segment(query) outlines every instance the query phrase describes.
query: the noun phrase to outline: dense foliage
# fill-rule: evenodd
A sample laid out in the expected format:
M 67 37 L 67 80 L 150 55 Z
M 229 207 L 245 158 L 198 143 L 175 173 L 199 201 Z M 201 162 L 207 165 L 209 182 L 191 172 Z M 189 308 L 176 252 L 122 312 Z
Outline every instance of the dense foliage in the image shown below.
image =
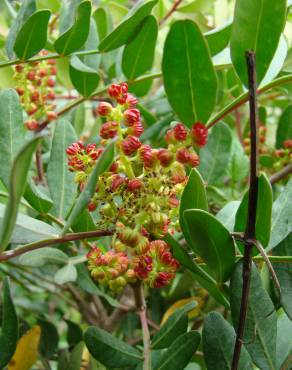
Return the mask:
M 0 4 L 0 279 L 1 294 L 0 368 L 12 370 L 53 369 L 233 370 L 238 369 L 285 370 L 292 368 L 292 89 L 292 50 L 291 1 L 281 0 L 31 0 L 15 1 L 3 0 Z

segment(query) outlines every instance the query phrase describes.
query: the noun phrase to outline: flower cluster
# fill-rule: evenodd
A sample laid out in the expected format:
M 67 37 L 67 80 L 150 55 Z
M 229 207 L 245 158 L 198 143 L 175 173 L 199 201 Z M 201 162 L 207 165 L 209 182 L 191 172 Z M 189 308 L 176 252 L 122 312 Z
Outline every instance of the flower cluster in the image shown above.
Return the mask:
M 55 96 L 54 90 L 55 82 L 55 76 L 57 72 L 55 60 L 51 59 L 38 62 L 37 61 L 23 64 L 15 65 L 15 74 L 14 76 L 17 82 L 16 90 L 19 95 L 23 107 L 28 117 L 25 122 L 26 129 L 34 131 L 38 128 L 40 119 L 44 118 L 49 121 L 51 121 L 57 118 L 57 114 L 54 110 L 55 107 L 53 103 Z M 41 56 L 47 55 L 47 51 L 41 51 Z
M 159 288 L 167 285 L 173 278 L 178 267 L 178 263 L 172 256 L 168 246 L 162 239 L 168 232 L 172 233 L 179 229 L 178 210 L 180 197 L 187 179 L 186 167 L 195 167 L 200 163 L 197 150 L 206 144 L 208 130 L 198 121 L 190 129 L 180 122 L 173 122 L 165 137 L 166 147 L 157 149 L 141 142 L 140 138 L 144 130 L 139 109 L 137 107 L 137 99 L 129 93 L 127 84 L 112 84 L 107 92 L 114 103 L 100 102 L 97 108 L 97 114 L 101 117 L 102 123 L 100 128 L 101 148 L 97 148 L 95 144 L 73 143 L 67 150 L 69 170 L 76 173 L 75 180 L 82 191 L 90 173 L 108 141 L 115 138 L 116 154 L 114 161 L 108 171 L 102 174 L 97 181 L 96 190 L 88 206 L 89 211 L 98 210 L 97 225 L 99 229 L 115 229 L 109 252 L 102 253 L 102 248 L 95 248 L 88 254 L 89 266 L 93 278 L 116 291 L 136 279 L 142 280 L 151 287 Z

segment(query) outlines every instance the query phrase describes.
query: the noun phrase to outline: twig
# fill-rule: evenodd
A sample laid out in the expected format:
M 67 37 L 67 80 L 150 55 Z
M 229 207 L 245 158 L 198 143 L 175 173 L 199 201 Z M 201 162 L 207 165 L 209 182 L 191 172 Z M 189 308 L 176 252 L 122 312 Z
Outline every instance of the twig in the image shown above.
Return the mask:
M 235 120 L 236 128 L 239 140 L 242 146 L 243 146 L 243 135 L 241 125 L 241 113 L 238 108 L 234 110 L 235 118 Z
M 273 184 L 281 180 L 287 176 L 292 173 L 292 163 L 289 164 L 283 168 L 278 172 L 272 175 L 270 179 L 271 184 Z
M 71 233 L 66 235 L 62 237 L 58 237 L 39 241 L 25 245 L 19 248 L 12 250 L 10 250 L 0 255 L 0 262 L 3 262 L 30 251 L 38 249 L 47 246 L 55 245 L 84 239 L 98 237 L 109 236 L 114 233 L 111 231 L 105 231 L 95 230 L 97 231 L 92 231 L 76 233 Z
M 181 4 L 182 0 L 176 0 L 173 5 L 172 7 L 166 15 L 160 20 L 159 25 L 161 25 L 176 11 L 177 7 Z
M 142 330 L 143 341 L 144 353 L 143 370 L 151 370 L 151 359 L 150 338 L 150 334 L 148 326 L 146 310 L 146 304 L 143 289 L 141 282 L 136 283 L 131 286 L 133 287 L 136 306 L 139 314 Z
M 41 148 L 41 144 L 39 144 L 36 150 L 35 155 L 36 160 L 37 178 L 37 183 L 40 184 L 45 185 L 44 173 L 42 157 Z
M 246 54 L 246 58 L 248 74 L 249 88 L 248 94 L 249 98 L 250 122 L 251 140 L 250 173 L 248 207 L 247 223 L 244 235 L 244 240 L 255 239 L 255 229 L 258 192 L 258 134 L 257 111 L 257 96 L 255 57 L 255 53 L 249 50 Z M 238 368 L 239 362 L 246 319 L 248 307 L 248 300 L 250 287 L 252 258 L 252 252 L 253 244 L 246 242 L 245 245 L 243 263 L 243 273 L 242 271 L 243 282 L 241 302 L 239 318 L 239 322 L 237 330 L 235 345 L 232 362 L 231 370 L 237 370 Z

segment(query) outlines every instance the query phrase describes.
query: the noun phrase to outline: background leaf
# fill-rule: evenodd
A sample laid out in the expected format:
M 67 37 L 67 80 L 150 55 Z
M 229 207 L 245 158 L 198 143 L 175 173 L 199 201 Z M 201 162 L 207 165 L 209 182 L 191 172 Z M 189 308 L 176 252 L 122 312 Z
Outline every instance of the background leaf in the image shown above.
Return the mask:
M 236 335 L 234 328 L 217 312 L 210 312 L 205 319 L 202 336 L 204 357 L 208 370 L 221 370 L 223 369 L 230 370 L 231 366 Z M 238 370 L 247 370 L 253 368 L 250 357 L 244 347 L 242 347 Z
M 39 346 L 39 350 L 42 356 L 46 358 L 50 358 L 55 352 L 56 351 L 58 346 L 59 338 L 58 332 L 55 326 L 49 321 L 48 321 L 41 318 L 38 321 L 38 325 L 40 326 L 41 330 L 41 334 Z
M 2 326 L 0 338 L 0 368 L 5 367 L 8 363 L 12 357 L 15 351 L 18 339 L 18 320 L 15 308 L 12 299 L 10 291 L 9 282 L 6 277 L 3 282 L 3 287 L 2 289 L 3 293 L 2 308 L 3 306 L 2 317 Z
M 278 369 L 282 370 L 281 365 L 283 365 L 285 361 L 288 357 L 292 355 L 292 342 L 291 338 L 292 326 L 292 321 L 285 314 L 281 314 L 278 318 L 277 325 L 277 350 L 276 354 L 277 369 Z M 285 366 L 284 369 L 285 370 Z
M 237 0 L 235 10 L 231 38 L 231 58 L 237 73 L 243 83 L 247 86 L 247 75 L 245 53 L 248 50 L 253 50 L 256 54 L 256 59 L 257 81 L 260 83 L 267 71 L 270 63 L 277 48 L 280 37 L 284 27 L 286 12 L 286 0 L 273 1 L 265 0 L 254 1 L 252 0 Z M 269 38 L 265 37 L 269 34 Z
M 19 258 L 19 264 L 27 266 L 36 267 L 41 267 L 51 263 L 52 264 L 63 264 L 68 262 L 69 258 L 65 253 L 60 250 L 56 248 L 46 247 L 44 247 L 39 249 L 22 254 Z
M 138 34 L 126 45 L 123 52 L 122 63 L 122 68 L 125 75 L 129 80 L 135 79 L 151 69 L 153 62 L 157 36 L 158 32 L 158 26 L 155 16 L 150 15 L 145 18 Z
M 259 273 L 255 265 L 253 265 L 252 270 L 248 309 L 243 341 L 247 343 L 245 347 L 249 353 L 254 363 L 260 368 L 264 370 L 271 370 L 276 368 L 276 346 L 277 324 L 277 319 L 274 306 L 267 292 L 263 287 Z M 230 287 L 231 291 L 231 308 L 233 324 L 237 329 L 238 325 L 242 288 L 242 270 L 243 262 L 241 261 L 237 263 L 231 279 L 231 283 Z
M 50 159 L 48 166 L 47 175 L 48 184 L 50 192 L 54 205 L 52 213 L 59 218 L 64 219 L 72 206 L 77 191 L 77 187 L 74 181 L 74 174 L 68 171 L 66 150 L 69 145 L 76 141 L 76 135 L 74 129 L 70 123 L 70 122 L 64 119 L 61 119 L 57 121 L 54 133 L 51 150 Z
M 2 162 L 0 168 L 0 178 L 8 189 L 9 183 L 9 178 L 14 158 L 24 143 L 24 139 L 25 131 L 22 118 L 22 108 L 20 104 L 18 95 L 14 89 L 0 91 L 0 150 Z
M 14 50 L 18 58 L 22 60 L 26 60 L 37 54 L 41 50 L 43 49 L 46 43 L 47 39 L 47 31 L 48 23 L 50 18 L 51 12 L 47 10 L 39 10 L 30 16 L 27 20 L 23 25 L 17 35 L 16 42 L 15 40 Z
M 22 196 L 25 190 L 27 177 L 31 162 L 33 153 L 34 153 L 41 140 L 41 137 L 35 137 L 24 146 L 17 155 L 13 163 L 10 180 L 10 186 L 9 199 L 7 203 L 3 220 L 1 228 L 0 237 L 0 250 L 4 251 L 9 242 L 16 222 L 19 205 Z
M 28 182 L 24 195 L 24 197 L 27 201 L 34 209 L 43 214 L 47 213 L 53 206 L 53 202 L 48 193 L 48 189 L 40 185 L 36 185 L 31 181 Z
M 281 116 L 277 127 L 276 138 L 276 148 L 279 148 L 278 149 L 283 147 L 283 143 L 285 140 L 292 139 L 292 105 L 291 103 L 284 111 Z
M 68 282 L 72 282 L 76 281 L 77 277 L 77 271 L 74 265 L 70 263 L 69 263 L 57 271 L 54 277 L 54 281 L 58 284 L 64 284 Z
M 122 367 L 133 366 L 139 363 L 142 359 L 140 352 L 133 347 L 121 341 L 113 336 L 109 333 L 99 328 L 95 327 L 89 327 L 86 331 L 84 335 L 84 340 L 89 351 L 92 356 L 103 364 L 108 367 Z
M 82 1 L 79 5 L 76 11 L 76 17 L 75 22 L 72 27 L 62 34 L 54 43 L 55 49 L 59 54 L 64 55 L 68 55 L 80 49 L 85 43 L 87 39 L 89 32 L 90 25 L 91 3 L 90 1 Z
M 206 122 L 212 113 L 216 101 L 217 83 L 217 78 L 210 58 L 210 54 L 205 40 L 196 24 L 189 20 L 175 22 L 171 28 L 165 42 L 163 54 L 162 68 L 165 90 L 170 104 L 179 117 L 186 125 L 190 126 L 197 121 Z
M 210 51 L 211 55 L 213 56 L 217 54 L 223 50 L 228 44 L 230 39 L 232 26 L 232 22 L 228 22 L 219 28 L 216 28 L 204 34 L 205 37 L 207 41 Z
M 194 251 L 197 254 L 205 261 L 217 281 L 222 282 L 227 281 L 233 269 L 235 260 L 235 252 L 234 243 L 227 229 L 212 215 L 202 210 L 194 209 L 192 210 L 186 210 L 184 213 L 184 217 L 187 227 L 189 236 L 192 243 L 190 246 Z
M 148 2 L 144 4 L 136 10 L 134 14 L 121 23 L 116 29 L 102 40 L 99 46 L 99 50 L 102 52 L 107 52 L 118 48 L 123 45 L 127 43 L 129 39 L 133 37 L 133 36 L 137 31 L 139 26 L 148 14 L 149 15 L 153 8 L 157 4 L 157 0 L 153 0 Z

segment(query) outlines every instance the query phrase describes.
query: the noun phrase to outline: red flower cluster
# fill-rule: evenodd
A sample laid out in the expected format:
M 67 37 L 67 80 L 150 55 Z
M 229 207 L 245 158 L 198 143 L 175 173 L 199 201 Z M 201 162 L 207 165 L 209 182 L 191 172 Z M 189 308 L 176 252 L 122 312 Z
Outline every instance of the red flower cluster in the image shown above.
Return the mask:
M 55 98 L 54 88 L 55 84 L 55 75 L 57 74 L 56 63 L 52 58 L 41 62 L 32 62 L 24 64 L 19 64 L 15 66 L 15 78 L 17 81 L 18 85 L 16 89 L 20 97 L 21 102 L 26 112 L 29 117 L 25 120 L 25 125 L 28 130 L 36 130 L 39 125 L 39 120 L 44 118 L 49 121 L 55 120 L 57 118 L 57 114 L 54 110 L 55 106 L 52 102 Z M 39 55 L 47 55 L 47 51 L 42 51 Z

